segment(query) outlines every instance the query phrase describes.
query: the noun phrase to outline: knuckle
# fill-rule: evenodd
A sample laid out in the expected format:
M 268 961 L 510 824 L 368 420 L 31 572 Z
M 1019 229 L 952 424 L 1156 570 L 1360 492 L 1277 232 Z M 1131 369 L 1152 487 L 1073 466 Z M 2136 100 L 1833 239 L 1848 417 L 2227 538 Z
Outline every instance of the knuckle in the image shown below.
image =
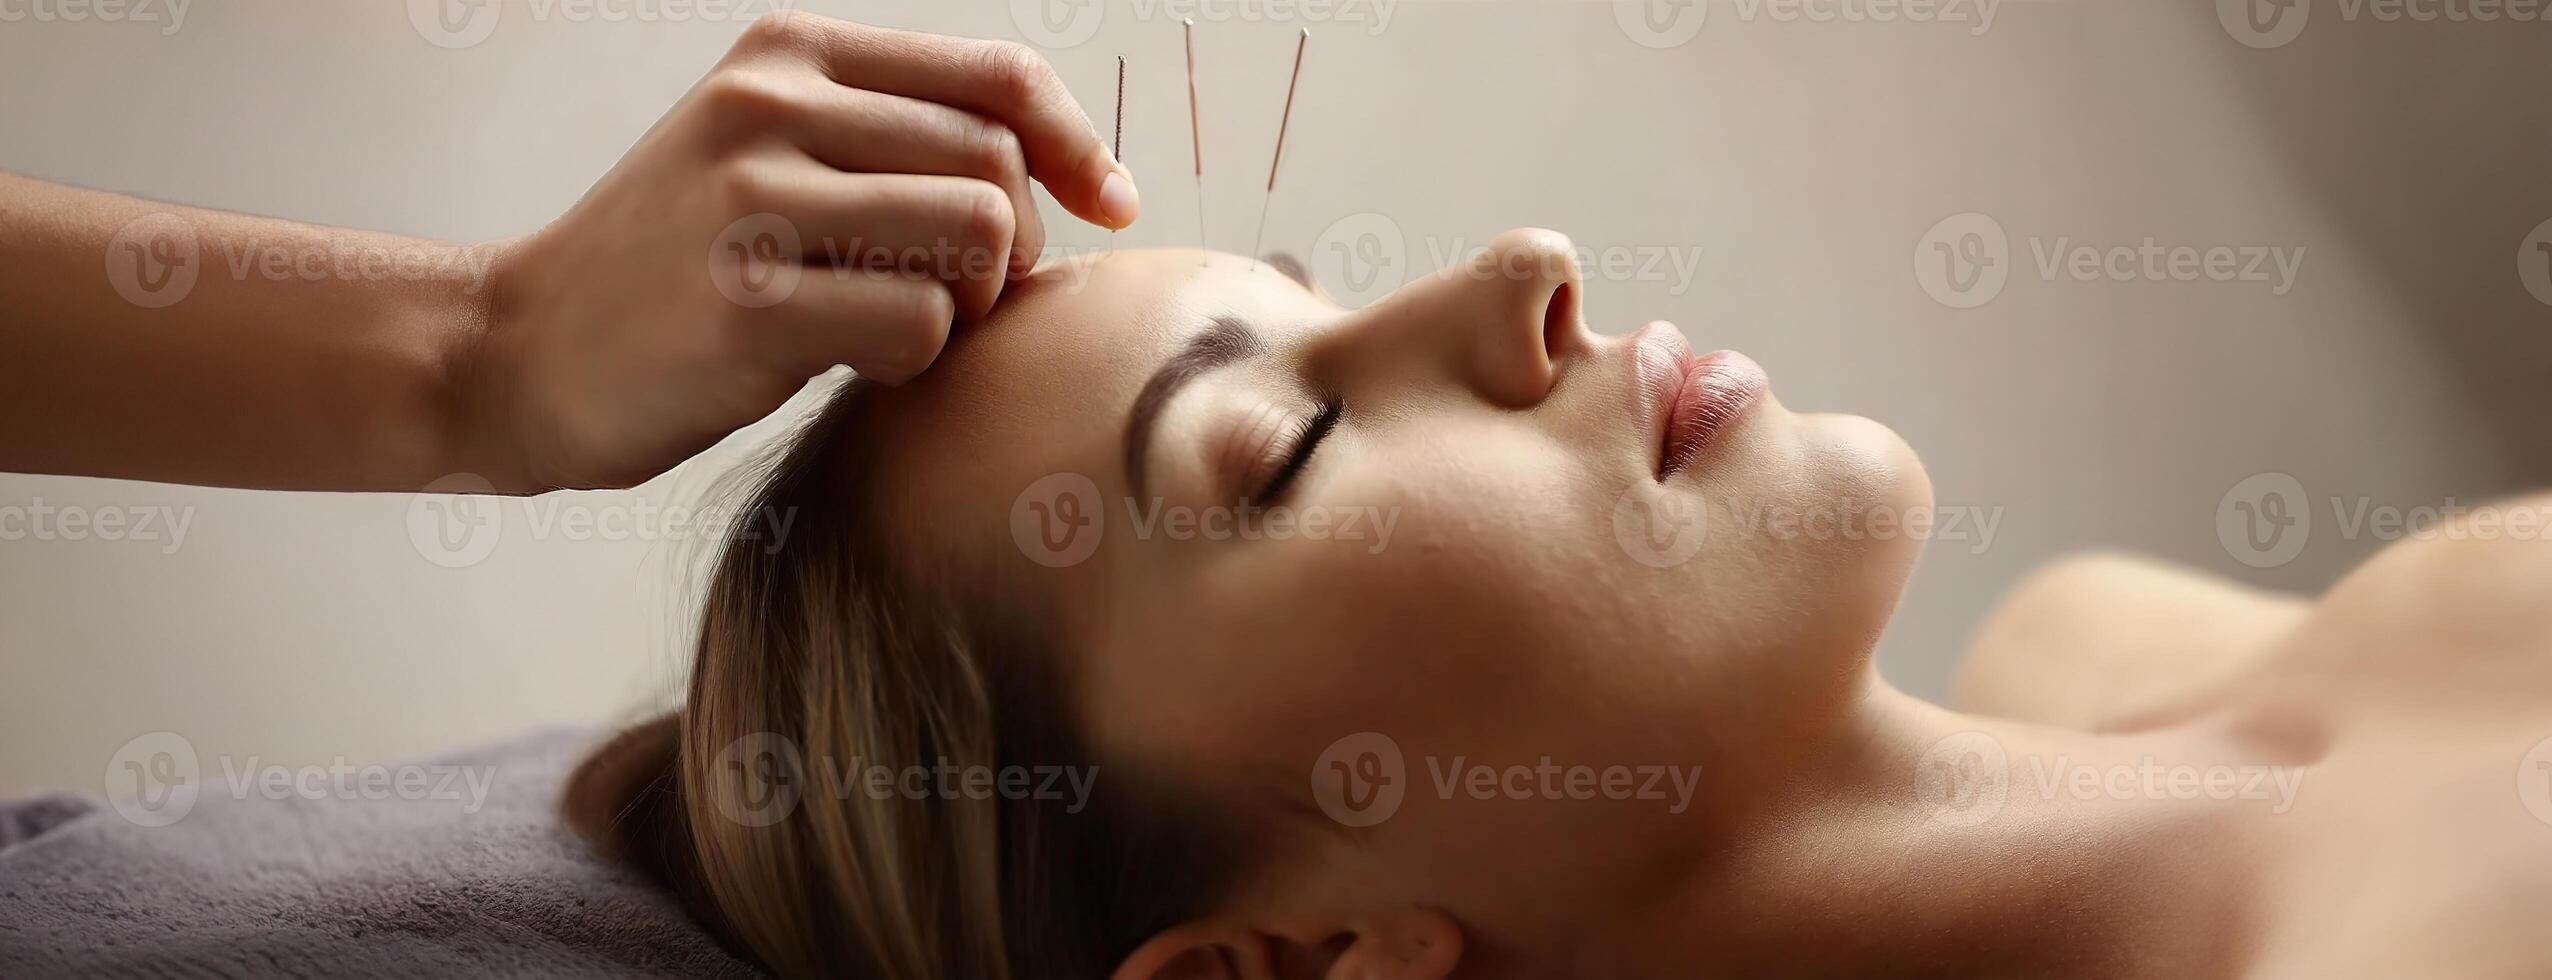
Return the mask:
M 891 340 L 880 353 L 881 365 L 891 372 L 905 376 L 917 374 L 934 361 L 944 346 L 955 315 L 954 301 L 948 289 L 936 284 L 929 284 L 910 291 L 913 307 L 896 330 L 890 332 Z
M 738 46 L 765 49 L 788 46 L 804 38 L 812 27 L 812 20 L 816 15 L 793 9 L 778 9 L 762 15 L 751 23 Z
M 719 72 L 703 84 L 703 98 L 723 123 L 742 128 L 750 128 L 791 114 L 798 104 L 799 94 L 783 80 L 766 73 L 740 69 L 727 69 Z
M 975 175 L 1006 185 L 1024 182 L 1026 174 L 1023 147 L 1016 133 L 1008 127 L 984 121 L 977 128 L 970 145 L 971 163 Z
M 764 210 L 773 197 L 772 181 L 758 162 L 741 158 L 724 162 L 712 169 L 711 178 L 718 199 L 726 208 L 739 216 Z
M 997 186 L 981 181 L 969 181 L 958 193 L 959 227 L 968 242 L 990 245 L 1004 242 L 1012 236 L 1016 214 L 1007 193 Z
M 1026 45 L 1010 41 L 987 42 L 979 51 L 979 66 L 993 92 L 1007 105 L 1036 105 L 1045 97 L 1052 70 L 1042 56 Z

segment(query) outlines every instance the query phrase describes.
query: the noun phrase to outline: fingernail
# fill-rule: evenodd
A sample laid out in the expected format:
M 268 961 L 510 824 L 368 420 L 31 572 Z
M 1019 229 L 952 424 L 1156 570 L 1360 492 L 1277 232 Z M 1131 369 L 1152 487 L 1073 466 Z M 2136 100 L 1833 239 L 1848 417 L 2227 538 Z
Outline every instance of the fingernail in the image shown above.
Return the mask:
M 1099 194 L 1100 209 L 1113 228 L 1123 228 L 1132 224 L 1139 214 L 1140 206 L 1139 196 L 1132 182 L 1120 168 L 1114 169 L 1104 178 Z

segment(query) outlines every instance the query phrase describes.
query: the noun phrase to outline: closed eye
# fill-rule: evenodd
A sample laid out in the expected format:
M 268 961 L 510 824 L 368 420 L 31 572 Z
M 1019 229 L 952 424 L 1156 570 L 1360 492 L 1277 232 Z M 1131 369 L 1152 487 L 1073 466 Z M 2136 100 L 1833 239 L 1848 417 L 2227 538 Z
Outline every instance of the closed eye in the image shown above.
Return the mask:
M 1343 411 L 1343 404 L 1335 398 L 1325 400 L 1319 412 L 1278 444 L 1284 459 L 1251 497 L 1252 502 L 1265 506 L 1280 502 L 1286 491 L 1307 466 L 1320 445 L 1334 428 Z

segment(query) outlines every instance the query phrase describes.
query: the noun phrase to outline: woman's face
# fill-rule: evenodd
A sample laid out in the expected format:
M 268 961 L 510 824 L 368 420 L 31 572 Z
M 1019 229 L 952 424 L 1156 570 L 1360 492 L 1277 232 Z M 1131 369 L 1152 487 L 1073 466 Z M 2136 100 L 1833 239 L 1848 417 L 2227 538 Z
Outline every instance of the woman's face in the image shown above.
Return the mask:
M 1889 430 L 1861 418 L 1789 412 L 1740 356 L 1693 359 L 1671 326 L 1584 325 L 1572 246 L 1550 231 L 1514 231 L 1465 264 L 1420 279 L 1365 309 L 1342 309 L 1271 264 L 1219 253 L 1126 250 L 1051 269 L 1014 287 L 993 319 L 961 332 L 931 372 L 880 400 L 890 513 L 909 555 L 985 556 L 966 572 L 1051 600 L 1086 726 L 1105 758 L 1139 763 L 1264 817 L 1270 862 L 1241 900 L 1276 907 L 1350 901 L 1452 906 L 1474 926 L 1529 932 L 1581 899 L 1591 911 L 1665 849 L 1736 821 L 1843 720 L 1918 546 L 1888 521 L 1930 502 L 1920 465 Z M 1642 765 L 1627 788 L 1601 771 Z

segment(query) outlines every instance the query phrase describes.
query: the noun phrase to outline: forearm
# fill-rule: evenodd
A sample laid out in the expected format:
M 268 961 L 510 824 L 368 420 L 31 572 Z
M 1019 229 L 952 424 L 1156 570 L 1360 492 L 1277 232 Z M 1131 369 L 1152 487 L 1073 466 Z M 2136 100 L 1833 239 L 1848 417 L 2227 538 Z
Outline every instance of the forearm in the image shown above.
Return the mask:
M 459 367 L 486 324 L 493 248 L 450 245 L 160 204 L 0 175 L 0 469 L 260 488 L 356 490 L 413 489 L 456 471 L 479 471 L 505 487 L 510 453 L 484 438 Z

